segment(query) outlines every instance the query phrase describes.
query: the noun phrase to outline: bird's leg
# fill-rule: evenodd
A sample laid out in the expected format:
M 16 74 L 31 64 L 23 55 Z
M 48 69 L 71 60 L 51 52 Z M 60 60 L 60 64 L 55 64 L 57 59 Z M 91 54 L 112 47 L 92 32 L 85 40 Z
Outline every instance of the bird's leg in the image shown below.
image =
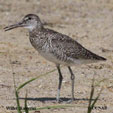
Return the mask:
M 75 100 L 74 99 L 74 81 L 75 77 L 72 70 L 70 66 L 68 66 L 69 71 L 71 75 L 72 87 L 72 97 L 71 101 Z
M 57 102 L 60 102 L 60 91 L 62 83 L 63 77 L 61 72 L 60 65 L 58 65 L 57 68 L 59 75 L 59 82 L 58 86 L 57 97 L 56 96 Z

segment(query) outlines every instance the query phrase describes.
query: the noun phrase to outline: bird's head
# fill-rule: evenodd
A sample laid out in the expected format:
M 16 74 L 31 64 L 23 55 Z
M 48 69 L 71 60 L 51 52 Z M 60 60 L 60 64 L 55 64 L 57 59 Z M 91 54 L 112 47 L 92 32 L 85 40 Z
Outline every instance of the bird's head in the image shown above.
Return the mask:
M 15 24 L 11 25 L 8 26 L 4 28 L 6 32 L 7 31 L 15 28 L 22 27 L 29 29 L 31 31 L 36 28 L 41 28 L 42 26 L 42 24 L 39 17 L 37 15 L 33 14 L 29 14 L 27 15 L 19 22 Z

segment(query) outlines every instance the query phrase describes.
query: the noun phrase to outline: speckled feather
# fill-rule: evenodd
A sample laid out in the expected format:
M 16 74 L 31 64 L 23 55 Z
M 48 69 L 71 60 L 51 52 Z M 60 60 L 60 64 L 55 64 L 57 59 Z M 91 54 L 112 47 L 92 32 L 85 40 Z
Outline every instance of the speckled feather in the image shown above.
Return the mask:
M 68 36 L 57 32 L 50 29 L 49 29 L 42 27 L 40 28 L 42 29 L 36 29 L 31 32 L 30 33 L 30 39 L 31 43 L 34 47 L 35 49 L 39 51 L 39 54 L 40 52 L 42 56 L 48 60 L 53 62 L 56 63 L 61 64 L 59 63 L 64 64 L 66 63 L 68 65 L 73 64 L 73 65 L 77 63 L 77 64 L 85 63 L 89 63 L 101 60 L 105 60 L 106 59 L 102 57 L 97 55 L 86 49 L 80 44 L 76 41 Z M 47 57 L 51 57 L 51 56 L 54 57 L 54 59 L 51 58 L 47 58 Z M 50 55 L 52 56 L 49 55 L 49 56 L 45 54 L 52 54 Z M 80 62 L 81 61 L 83 60 L 83 62 Z M 56 57 L 57 60 L 55 60 Z M 78 62 L 79 60 L 79 63 Z

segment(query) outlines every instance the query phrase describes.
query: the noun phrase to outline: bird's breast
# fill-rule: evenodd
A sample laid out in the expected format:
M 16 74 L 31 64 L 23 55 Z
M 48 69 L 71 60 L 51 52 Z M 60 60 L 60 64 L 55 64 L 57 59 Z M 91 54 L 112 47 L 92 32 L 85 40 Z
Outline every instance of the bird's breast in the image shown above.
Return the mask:
M 30 36 L 29 38 L 32 45 L 36 50 L 40 50 L 43 49 L 44 44 L 45 46 L 46 40 L 44 39 L 39 38 L 41 37 L 36 37 Z

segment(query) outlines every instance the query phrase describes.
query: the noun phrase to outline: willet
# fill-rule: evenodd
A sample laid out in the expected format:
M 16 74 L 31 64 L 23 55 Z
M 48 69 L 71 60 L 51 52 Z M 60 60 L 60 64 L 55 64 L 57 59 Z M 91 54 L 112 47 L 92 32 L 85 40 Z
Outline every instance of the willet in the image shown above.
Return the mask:
M 66 65 L 68 68 L 71 75 L 72 87 L 72 97 L 71 99 L 73 102 L 74 98 L 74 81 L 75 77 L 72 70 L 70 66 L 75 65 L 79 65 L 84 64 L 91 63 L 99 61 L 105 61 L 106 59 L 90 51 L 85 48 L 80 44 L 76 41 L 68 36 L 57 32 L 53 30 L 46 28 L 45 29 L 40 19 L 37 15 L 33 14 L 27 14 L 22 20 L 16 24 L 5 27 L 5 31 L 6 31 L 19 27 L 23 27 L 29 29 L 29 38 L 32 45 L 40 54 L 42 56 L 46 59 L 52 62 L 56 65 L 59 75 L 59 80 L 57 96 L 56 98 L 59 103 L 60 101 L 60 91 L 62 83 L 63 77 L 61 72 L 60 65 Z

